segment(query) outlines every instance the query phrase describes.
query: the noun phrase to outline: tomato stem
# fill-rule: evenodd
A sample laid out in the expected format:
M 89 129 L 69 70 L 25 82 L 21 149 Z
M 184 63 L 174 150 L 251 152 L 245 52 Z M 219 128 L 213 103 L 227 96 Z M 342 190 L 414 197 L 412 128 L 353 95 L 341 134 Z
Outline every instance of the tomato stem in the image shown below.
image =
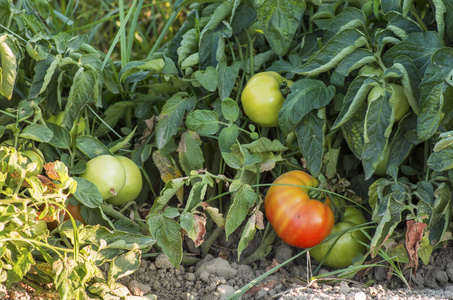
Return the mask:
M 277 236 L 275 230 L 271 227 L 270 223 L 267 223 L 264 236 L 259 247 L 255 251 L 254 253 L 247 257 L 241 260 L 240 261 L 241 264 L 250 264 L 256 261 L 261 259 L 269 253 L 271 245 L 272 245 Z

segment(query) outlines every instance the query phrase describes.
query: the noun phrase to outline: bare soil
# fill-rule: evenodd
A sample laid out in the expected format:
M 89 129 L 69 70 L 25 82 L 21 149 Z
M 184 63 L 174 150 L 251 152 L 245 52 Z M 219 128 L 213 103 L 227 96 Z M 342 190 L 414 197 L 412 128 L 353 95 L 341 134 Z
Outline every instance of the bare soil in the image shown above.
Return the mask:
M 412 274 L 411 270 L 407 269 L 404 274 L 412 289 L 409 289 L 401 279 L 392 274 L 391 270 L 385 266 L 370 268 L 365 273 L 348 280 L 340 279 L 330 276 L 326 279 L 307 282 L 307 264 L 306 257 L 302 256 L 264 279 L 240 298 L 245 300 L 260 299 L 345 299 L 365 300 L 370 299 L 453 299 L 453 247 L 447 247 L 434 252 L 428 265 L 420 265 L 416 273 Z M 292 257 L 298 250 L 284 245 L 280 245 L 264 259 L 251 265 L 242 265 L 220 256 L 209 255 L 195 265 L 190 266 L 182 265 L 177 269 L 172 266 L 165 255 L 160 255 L 156 258 L 147 258 L 142 260 L 141 267 L 135 273 L 119 280 L 123 287 L 121 295 L 112 295 L 104 299 L 144 300 L 149 299 L 191 299 L 216 300 L 225 299 L 234 292 L 264 273 L 280 261 Z M 51 288 L 38 291 L 22 283 L 13 286 L 8 292 L 4 286 L 0 286 L 0 299 L 23 300 L 34 300 L 59 299 Z M 333 271 L 328 268 L 320 268 L 321 274 Z M 312 261 L 312 267 L 316 268 L 316 262 Z

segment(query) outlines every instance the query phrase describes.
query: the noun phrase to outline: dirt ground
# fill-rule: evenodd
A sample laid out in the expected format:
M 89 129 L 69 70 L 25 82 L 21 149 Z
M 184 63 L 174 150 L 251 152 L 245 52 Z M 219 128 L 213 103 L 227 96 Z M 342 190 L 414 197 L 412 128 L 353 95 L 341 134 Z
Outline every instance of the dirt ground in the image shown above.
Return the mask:
M 408 289 L 404 282 L 396 276 L 391 274 L 390 269 L 384 266 L 371 268 L 364 274 L 349 280 L 342 280 L 332 277 L 322 280 L 307 282 L 307 263 L 305 255 L 300 257 L 264 279 L 240 298 L 245 300 L 260 299 L 353 299 L 357 300 L 374 299 L 453 299 L 453 247 L 435 250 L 428 265 L 420 265 L 415 275 L 408 270 L 404 274 L 412 289 Z M 160 255 L 155 258 L 143 259 L 141 266 L 135 273 L 119 280 L 123 286 L 119 294 L 106 297 L 105 299 L 131 300 L 162 299 L 176 300 L 181 299 L 192 299 L 215 300 L 226 299 L 236 291 L 264 273 L 279 262 L 294 256 L 297 250 L 283 244 L 279 246 L 264 259 L 251 265 L 241 265 L 219 256 L 209 255 L 195 265 L 189 266 L 181 265 L 179 269 L 173 267 L 166 256 Z M 18 284 L 7 291 L 4 286 L 0 286 L 0 299 L 23 300 L 33 300 L 58 299 L 56 294 L 46 290 L 38 292 L 26 285 Z M 320 268 L 320 274 L 332 271 L 328 268 Z M 316 262 L 312 260 L 312 267 L 316 268 Z

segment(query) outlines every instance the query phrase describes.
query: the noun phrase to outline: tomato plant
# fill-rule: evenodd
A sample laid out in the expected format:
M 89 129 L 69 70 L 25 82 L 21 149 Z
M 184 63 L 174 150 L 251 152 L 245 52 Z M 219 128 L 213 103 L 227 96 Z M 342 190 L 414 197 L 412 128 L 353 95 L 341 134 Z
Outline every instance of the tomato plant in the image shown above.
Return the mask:
M 123 187 L 126 181 L 126 173 L 122 163 L 121 163 L 119 159 L 111 155 L 100 155 L 88 161 L 85 172 L 79 176 L 90 181 L 96 185 L 104 200 L 105 200 L 117 195 Z
M 143 183 L 141 172 L 137 165 L 130 159 L 124 156 L 115 156 L 121 163 L 125 171 L 126 179 L 124 185 L 117 195 L 105 200 L 109 203 L 116 206 L 135 200 L 140 193 L 142 189 Z
M 266 216 L 279 237 L 286 243 L 292 246 L 303 248 L 313 247 L 323 241 L 330 233 L 334 225 L 334 215 L 330 206 L 330 201 L 327 197 L 325 203 L 314 199 L 310 199 L 308 192 L 311 187 L 316 187 L 319 183 L 317 179 L 302 171 L 295 170 L 286 173 L 277 178 L 270 187 L 265 198 L 265 210 Z
M 323 261 L 324 265 L 335 268 L 344 268 L 351 265 L 352 261 L 357 255 L 366 253 L 367 247 L 361 243 L 366 243 L 368 240 L 364 234 L 359 230 L 355 230 L 351 232 L 346 232 L 338 237 L 332 238 L 321 243 L 312 249 L 310 251 L 311 256 L 319 262 Z M 340 221 L 336 223 L 329 235 L 333 235 L 339 232 L 350 229 L 352 227 L 366 223 L 366 220 L 362 212 L 357 207 L 347 207 L 342 211 L 340 212 L 341 216 Z
M 410 106 L 404 91 L 404 88 L 400 85 L 390 83 L 389 85 L 392 90 L 392 95 L 389 101 L 393 106 L 395 121 L 399 121 L 410 111 Z M 371 89 L 368 95 L 368 103 L 369 103 L 384 95 L 385 89 L 380 86 L 376 86 Z
M 286 79 L 276 72 L 269 71 L 256 74 L 250 78 L 242 92 L 241 97 L 242 104 L 245 114 L 254 122 L 259 125 L 267 127 L 274 127 L 278 125 L 278 120 L 279 112 L 285 99 L 280 90 L 280 85 L 285 82 L 289 88 L 292 84 L 292 81 Z

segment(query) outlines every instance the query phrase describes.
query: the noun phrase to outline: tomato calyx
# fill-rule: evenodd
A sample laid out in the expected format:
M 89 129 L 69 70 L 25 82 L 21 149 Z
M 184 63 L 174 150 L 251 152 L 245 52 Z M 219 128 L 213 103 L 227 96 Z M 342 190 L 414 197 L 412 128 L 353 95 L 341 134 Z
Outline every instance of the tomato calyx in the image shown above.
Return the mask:
M 290 93 L 290 88 L 292 85 L 292 80 L 291 82 L 287 81 L 283 81 L 280 85 L 280 91 L 283 97 L 286 98 Z
M 330 203 L 329 197 L 327 197 L 327 186 L 328 186 L 326 178 L 321 174 L 322 175 L 319 175 L 318 179 L 320 183 L 317 187 L 313 187 L 308 190 L 308 195 L 310 199 L 314 199 L 322 202 L 328 204 Z

